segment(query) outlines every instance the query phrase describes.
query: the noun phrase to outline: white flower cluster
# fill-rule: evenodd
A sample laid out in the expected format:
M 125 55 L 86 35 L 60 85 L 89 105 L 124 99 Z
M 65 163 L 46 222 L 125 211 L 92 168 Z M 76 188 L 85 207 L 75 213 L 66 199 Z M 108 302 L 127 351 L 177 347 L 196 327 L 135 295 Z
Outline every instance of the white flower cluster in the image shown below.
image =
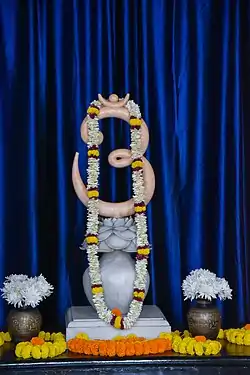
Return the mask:
M 232 291 L 229 286 L 228 282 L 223 278 L 219 278 L 213 273 L 208 270 L 202 269 L 197 269 L 192 271 L 186 278 L 183 282 L 182 287 L 184 297 L 184 300 L 190 299 L 191 301 L 195 299 L 205 299 L 210 301 L 213 299 L 219 298 L 221 300 L 232 299 Z
M 36 277 L 30 277 L 30 278 L 26 275 L 21 274 L 19 275 L 14 274 L 5 278 L 5 281 L 1 290 L 2 296 L 7 302 L 15 307 L 15 308 L 30 307 L 34 308 L 39 305 L 40 302 L 51 295 L 53 291 L 53 286 L 49 284 L 43 275 Z

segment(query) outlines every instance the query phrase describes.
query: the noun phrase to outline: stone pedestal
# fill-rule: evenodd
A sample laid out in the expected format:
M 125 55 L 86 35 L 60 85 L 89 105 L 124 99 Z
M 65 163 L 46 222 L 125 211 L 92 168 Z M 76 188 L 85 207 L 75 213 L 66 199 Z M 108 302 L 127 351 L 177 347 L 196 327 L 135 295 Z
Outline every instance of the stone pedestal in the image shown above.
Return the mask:
M 90 306 L 73 306 L 66 311 L 66 339 L 68 340 L 75 337 L 79 333 L 87 333 L 91 339 L 101 339 L 106 340 L 111 339 L 118 335 L 136 334 L 138 336 L 148 338 L 155 338 L 162 332 L 171 332 L 171 328 L 168 322 L 159 308 L 156 306 L 144 305 L 141 315 L 134 326 L 129 330 L 118 330 L 99 319 L 95 310 Z

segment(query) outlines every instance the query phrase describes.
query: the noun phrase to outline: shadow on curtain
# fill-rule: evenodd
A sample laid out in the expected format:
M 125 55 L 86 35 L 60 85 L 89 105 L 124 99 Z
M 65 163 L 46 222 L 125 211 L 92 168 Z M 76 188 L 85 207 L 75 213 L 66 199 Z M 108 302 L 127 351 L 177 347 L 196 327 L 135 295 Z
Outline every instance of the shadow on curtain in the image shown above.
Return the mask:
M 70 304 L 86 304 L 81 280 L 86 264 L 85 254 L 79 250 L 85 231 L 86 210 L 76 198 L 71 184 L 71 167 L 75 151 L 79 151 L 82 178 L 86 180 L 86 148 L 80 138 L 80 125 L 90 101 L 94 100 L 99 92 L 106 96 L 113 92 L 123 96 L 129 91 L 133 100 L 140 104 L 143 115 L 149 127 L 151 143 L 147 156 L 155 170 L 157 186 L 154 197 L 148 208 L 150 238 L 153 248 L 150 264 L 151 288 L 146 303 L 157 303 L 174 327 L 183 328 L 188 303 L 183 303 L 180 284 L 188 272 L 197 267 L 207 268 L 227 278 L 234 291 L 234 299 L 221 305 L 225 327 L 250 321 L 249 269 L 250 161 L 250 113 L 249 108 L 250 86 L 250 3 L 246 0 L 198 0 L 194 1 L 166 0 L 71 0 L 34 1 L 0 0 L 0 284 L 9 273 L 43 274 L 55 287 L 55 295 L 40 305 L 44 318 L 56 327 L 64 326 L 64 312 Z M 113 119 L 101 122 L 105 138 L 102 150 L 101 183 L 101 196 L 107 200 L 123 200 L 131 196 L 131 179 L 129 169 L 115 170 L 108 165 L 107 156 L 112 149 L 129 147 L 129 129 L 125 123 Z M 0 326 L 4 325 L 8 306 L 0 300 Z

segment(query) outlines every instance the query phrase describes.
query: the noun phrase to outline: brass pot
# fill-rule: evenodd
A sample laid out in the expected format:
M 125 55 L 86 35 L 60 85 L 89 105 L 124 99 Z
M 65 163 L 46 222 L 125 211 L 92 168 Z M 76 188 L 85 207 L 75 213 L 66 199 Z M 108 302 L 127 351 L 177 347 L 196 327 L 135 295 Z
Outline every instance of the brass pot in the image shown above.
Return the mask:
M 41 328 L 42 322 L 42 316 L 37 308 L 22 308 L 18 309 L 12 309 L 9 313 L 7 318 L 8 330 L 15 342 L 25 341 L 29 341 L 33 337 L 37 336 Z
M 194 336 L 200 336 L 200 335 L 204 336 L 208 339 L 216 339 L 218 335 L 219 331 L 221 327 L 221 318 L 220 313 L 216 306 L 213 306 L 212 302 L 205 300 L 201 299 L 197 301 L 196 307 L 191 307 L 187 315 L 188 324 L 190 333 Z

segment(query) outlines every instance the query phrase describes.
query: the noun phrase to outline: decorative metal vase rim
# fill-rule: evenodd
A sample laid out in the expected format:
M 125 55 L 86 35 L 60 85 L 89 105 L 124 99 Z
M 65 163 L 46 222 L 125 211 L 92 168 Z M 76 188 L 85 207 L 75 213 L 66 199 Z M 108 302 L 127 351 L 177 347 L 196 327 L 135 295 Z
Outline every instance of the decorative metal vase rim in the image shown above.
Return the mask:
M 211 300 L 209 300 L 200 298 L 195 301 L 200 305 L 205 305 L 203 306 L 210 305 L 214 302 Z
M 21 307 L 14 307 L 11 309 L 18 311 L 26 311 L 31 310 L 33 311 L 38 309 L 37 307 L 25 306 Z

